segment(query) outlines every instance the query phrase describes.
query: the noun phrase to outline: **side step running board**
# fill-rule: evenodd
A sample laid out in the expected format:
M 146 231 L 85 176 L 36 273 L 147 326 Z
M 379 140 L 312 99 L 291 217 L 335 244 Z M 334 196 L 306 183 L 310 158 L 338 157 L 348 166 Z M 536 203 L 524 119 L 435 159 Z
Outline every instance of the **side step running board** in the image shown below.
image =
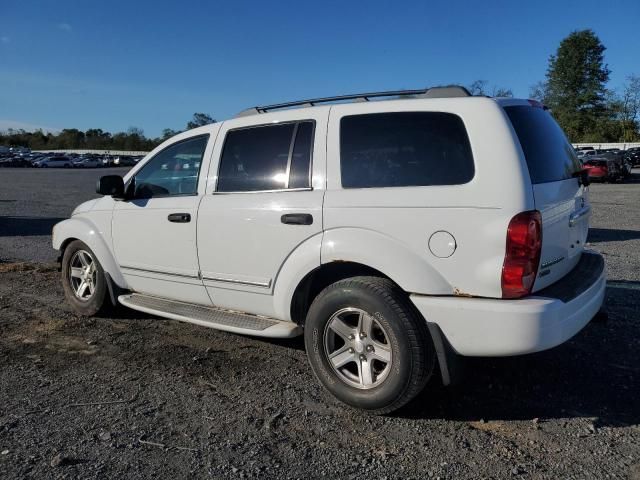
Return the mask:
M 215 308 L 186 303 L 150 296 L 133 293 L 119 296 L 118 299 L 120 303 L 130 308 L 147 313 L 230 332 L 263 337 L 280 338 L 289 338 L 299 336 L 303 330 L 295 323 L 281 321 L 269 318 Z

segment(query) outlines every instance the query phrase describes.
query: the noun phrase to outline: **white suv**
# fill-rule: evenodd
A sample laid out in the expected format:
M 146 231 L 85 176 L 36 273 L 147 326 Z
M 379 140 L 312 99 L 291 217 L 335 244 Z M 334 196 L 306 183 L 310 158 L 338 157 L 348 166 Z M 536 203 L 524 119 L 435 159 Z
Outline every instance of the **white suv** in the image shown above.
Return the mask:
M 102 176 L 96 190 L 106 196 L 80 204 L 69 219 L 54 226 L 53 246 L 61 251 L 62 281 L 68 302 L 78 314 L 94 315 L 104 306 L 118 303 L 148 313 L 241 334 L 270 337 L 291 337 L 303 333 L 310 364 L 319 381 L 340 400 L 353 406 L 383 414 L 400 407 L 421 391 L 435 370 L 447 385 L 451 379 L 450 359 L 459 356 L 509 356 L 548 349 L 568 340 L 589 322 L 601 307 L 606 286 L 602 256 L 585 250 L 590 209 L 585 179 L 571 145 L 546 109 L 536 101 L 474 97 L 461 87 L 439 87 L 421 91 L 388 92 L 310 100 L 250 109 L 232 119 L 183 132 L 160 145 L 124 176 Z M 368 101 L 379 97 L 394 97 L 384 101 Z

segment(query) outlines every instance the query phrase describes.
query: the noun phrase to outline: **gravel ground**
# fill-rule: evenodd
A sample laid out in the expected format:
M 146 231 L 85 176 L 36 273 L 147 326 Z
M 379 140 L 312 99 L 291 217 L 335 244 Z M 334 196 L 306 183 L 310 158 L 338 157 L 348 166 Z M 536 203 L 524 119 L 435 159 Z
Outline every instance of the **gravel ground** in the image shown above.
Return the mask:
M 1 168 L 0 173 L 0 259 L 6 261 L 55 262 L 58 253 L 51 247 L 50 233 L 54 224 L 70 216 L 73 210 L 79 203 L 100 196 L 95 193 L 96 181 L 103 175 L 111 174 L 124 175 L 129 168 L 89 169 L 72 170 L 64 169 L 13 169 Z
M 455 389 L 431 385 L 416 401 L 390 417 L 373 417 L 339 405 L 316 383 L 308 367 L 301 340 L 267 341 L 220 332 L 124 310 L 109 318 L 82 319 L 71 313 L 64 303 L 58 273 L 50 263 L 56 254 L 48 246 L 50 225 L 68 214 L 77 203 L 92 196 L 93 181 L 102 171 L 0 170 L 0 345 L 0 478 L 322 478 L 640 478 L 640 323 L 640 171 L 632 184 L 592 186 L 593 215 L 590 246 L 605 254 L 610 279 L 606 301 L 610 321 L 590 324 L 570 342 L 548 352 L 513 358 L 468 360 L 464 379 Z

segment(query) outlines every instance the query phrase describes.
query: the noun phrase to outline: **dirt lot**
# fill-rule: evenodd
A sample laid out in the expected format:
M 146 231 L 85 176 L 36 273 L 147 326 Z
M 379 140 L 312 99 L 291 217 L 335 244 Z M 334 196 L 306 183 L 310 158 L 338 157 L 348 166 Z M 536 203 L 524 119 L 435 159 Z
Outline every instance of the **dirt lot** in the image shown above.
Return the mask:
M 123 310 L 111 318 L 82 319 L 70 313 L 64 302 L 47 235 L 54 220 L 68 215 L 75 204 L 92 196 L 93 181 L 101 172 L 0 170 L 0 266 L 0 478 L 439 478 L 640 478 L 640 174 L 632 184 L 592 186 L 594 210 L 589 245 L 605 255 L 610 280 L 606 302 L 610 317 L 607 323 L 592 323 L 569 343 L 547 352 L 517 358 L 468 360 L 466 377 L 457 388 L 429 387 L 416 401 L 391 417 L 371 417 L 335 403 L 312 378 L 300 340 L 272 342 L 224 333 Z

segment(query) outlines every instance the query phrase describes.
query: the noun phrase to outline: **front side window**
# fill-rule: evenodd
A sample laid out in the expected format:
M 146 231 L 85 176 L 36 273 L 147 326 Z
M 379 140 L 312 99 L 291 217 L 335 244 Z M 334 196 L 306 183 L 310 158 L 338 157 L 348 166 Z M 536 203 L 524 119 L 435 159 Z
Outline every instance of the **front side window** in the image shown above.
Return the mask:
M 458 115 L 439 112 L 394 112 L 346 116 L 342 118 L 340 129 L 340 145 L 341 179 L 343 188 L 367 188 L 445 185 L 457 185 L 467 183 L 473 178 L 475 171 L 470 144 L 464 124 Z
M 197 183 L 204 153 L 208 141 L 209 135 L 203 135 L 182 141 L 168 147 L 157 154 L 136 174 L 134 181 L 134 198 L 146 198 L 185 195 L 193 195 L 197 193 Z
M 229 131 L 226 138 L 220 162 L 217 188 L 217 192 L 231 192 L 264 191 L 297 188 L 308 188 L 310 184 L 310 174 L 313 137 L 313 121 L 243 128 Z

